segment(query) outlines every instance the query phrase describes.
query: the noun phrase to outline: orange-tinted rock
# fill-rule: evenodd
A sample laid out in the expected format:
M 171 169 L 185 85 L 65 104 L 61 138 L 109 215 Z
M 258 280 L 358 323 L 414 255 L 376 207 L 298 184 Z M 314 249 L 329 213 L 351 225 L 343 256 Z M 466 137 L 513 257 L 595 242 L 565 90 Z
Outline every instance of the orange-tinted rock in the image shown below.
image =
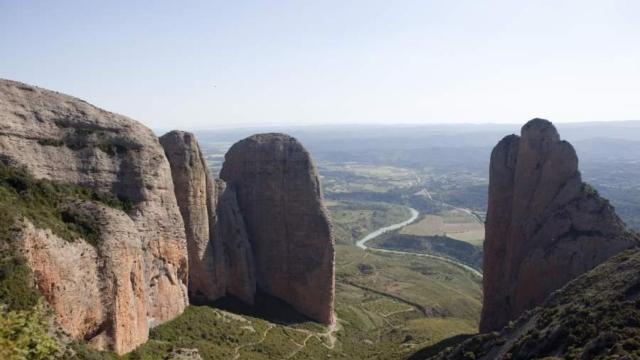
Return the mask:
M 33 272 L 36 285 L 55 311 L 62 326 L 73 338 L 87 340 L 97 348 L 110 349 L 118 353 L 127 352 L 148 340 L 147 312 L 149 308 L 143 270 L 143 254 L 138 234 L 131 219 L 121 212 L 96 203 L 77 204 L 75 211 L 81 211 L 96 220 L 100 227 L 101 239 L 97 249 L 83 241 L 68 242 L 48 231 L 35 228 L 27 219 L 18 238 L 26 260 Z
M 494 149 L 491 156 L 489 198 L 484 249 L 484 299 L 480 330 L 484 332 L 500 329 L 525 311 L 543 302 L 550 293 L 619 252 L 638 244 L 637 236 L 629 232 L 607 200 L 603 199 L 588 185 L 582 182 L 576 153 L 569 143 L 561 140 L 554 126 L 546 120 L 534 119 L 523 126 L 520 137 L 513 135 L 505 137 Z
M 26 242 L 24 250 L 33 254 L 33 267 L 42 266 L 40 287 L 54 307 L 66 330 L 78 338 L 95 338 L 94 345 L 102 349 L 112 349 L 120 353 L 129 351 L 146 340 L 148 328 L 177 317 L 188 304 L 187 287 L 188 268 L 185 231 L 177 204 L 169 165 L 157 138 L 150 129 L 126 117 L 102 110 L 73 97 L 12 81 L 0 80 L 0 156 L 9 163 L 24 167 L 36 177 L 85 186 L 112 193 L 133 206 L 128 212 L 113 209 L 105 210 L 102 244 L 98 252 L 85 251 L 82 244 L 62 244 L 39 233 Z M 112 301 L 108 304 L 97 305 L 92 288 L 100 290 L 101 301 Z M 87 299 L 81 299 L 84 280 L 87 280 Z
M 240 211 L 243 216 L 254 257 L 257 286 L 261 291 L 286 301 L 302 314 L 322 323 L 332 323 L 334 319 L 333 311 L 334 289 L 334 242 L 332 236 L 330 220 L 324 207 L 318 175 L 309 154 L 296 139 L 282 134 L 261 134 L 252 136 L 233 145 L 225 156 L 221 177 L 229 187 L 235 190 Z

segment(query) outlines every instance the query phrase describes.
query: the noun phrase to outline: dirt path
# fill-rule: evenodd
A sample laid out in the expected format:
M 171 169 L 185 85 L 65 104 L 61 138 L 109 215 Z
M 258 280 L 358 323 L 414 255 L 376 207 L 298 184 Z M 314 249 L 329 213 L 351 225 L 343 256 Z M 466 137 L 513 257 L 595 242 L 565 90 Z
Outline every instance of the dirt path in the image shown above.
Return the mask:
M 234 355 L 233 359 L 236 360 L 240 358 L 240 351 L 244 348 L 257 345 L 260 344 L 265 341 L 269 331 L 275 327 L 275 325 L 273 324 L 269 324 L 265 330 L 261 337 L 258 341 L 245 344 L 239 346 L 234 349 Z
M 292 330 L 303 333 L 307 335 L 301 344 L 293 342 L 300 348 L 295 350 L 284 359 L 289 359 L 293 357 L 300 352 L 306 347 L 307 343 L 310 339 L 315 338 L 320 341 L 322 345 L 326 348 L 331 350 L 335 348 L 335 345 L 337 341 L 336 333 L 340 330 L 341 326 L 337 320 L 335 323 L 327 327 L 327 329 L 323 332 L 314 332 L 309 330 L 301 329 L 292 329 Z

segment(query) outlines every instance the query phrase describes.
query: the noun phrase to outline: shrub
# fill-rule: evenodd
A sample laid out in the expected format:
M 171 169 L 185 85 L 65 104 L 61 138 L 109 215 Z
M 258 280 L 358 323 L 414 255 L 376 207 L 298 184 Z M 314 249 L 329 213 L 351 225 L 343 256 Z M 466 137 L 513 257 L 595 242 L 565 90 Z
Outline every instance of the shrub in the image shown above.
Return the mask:
M 5 308 L 0 308 L 0 358 L 5 359 L 31 359 L 35 360 L 56 358 L 60 352 L 61 348 L 57 341 L 48 335 L 48 325 L 44 318 L 43 304 L 40 302 L 30 310 L 8 310 Z
M 45 146 L 55 146 L 57 147 L 65 145 L 63 144 L 65 143 L 61 140 L 57 139 L 51 139 L 47 138 L 45 139 L 40 139 L 38 140 L 38 144 Z

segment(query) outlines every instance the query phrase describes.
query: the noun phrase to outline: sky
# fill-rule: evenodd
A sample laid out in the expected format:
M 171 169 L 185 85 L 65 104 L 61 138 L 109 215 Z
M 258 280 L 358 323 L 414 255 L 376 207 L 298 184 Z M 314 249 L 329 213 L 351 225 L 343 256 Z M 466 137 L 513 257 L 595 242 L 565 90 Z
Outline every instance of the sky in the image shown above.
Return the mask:
M 100 107 L 132 117 L 153 128 L 203 129 L 241 126 L 349 124 L 518 123 L 542 116 L 556 122 L 640 120 L 640 1 L 591 0 L 569 1 L 483 1 L 479 0 L 363 1 L 132 1 L 0 0 L 0 78 L 17 80 L 77 96 Z

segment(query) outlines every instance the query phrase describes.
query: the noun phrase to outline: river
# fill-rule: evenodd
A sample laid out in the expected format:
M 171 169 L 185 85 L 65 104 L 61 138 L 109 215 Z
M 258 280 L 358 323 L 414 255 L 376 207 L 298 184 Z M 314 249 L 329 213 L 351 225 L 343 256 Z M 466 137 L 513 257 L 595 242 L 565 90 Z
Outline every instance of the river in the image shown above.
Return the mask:
M 411 214 L 410 218 L 404 221 L 377 229 L 374 231 L 368 234 L 360 240 L 356 242 L 356 246 L 364 250 L 368 249 L 373 251 L 393 254 L 408 255 L 431 258 L 450 263 L 466 270 L 478 277 L 482 278 L 482 273 L 472 267 L 449 258 L 428 254 L 400 251 L 369 247 L 365 244 L 369 241 L 388 232 L 397 230 L 415 221 L 419 217 L 419 212 L 415 209 L 409 208 Z

